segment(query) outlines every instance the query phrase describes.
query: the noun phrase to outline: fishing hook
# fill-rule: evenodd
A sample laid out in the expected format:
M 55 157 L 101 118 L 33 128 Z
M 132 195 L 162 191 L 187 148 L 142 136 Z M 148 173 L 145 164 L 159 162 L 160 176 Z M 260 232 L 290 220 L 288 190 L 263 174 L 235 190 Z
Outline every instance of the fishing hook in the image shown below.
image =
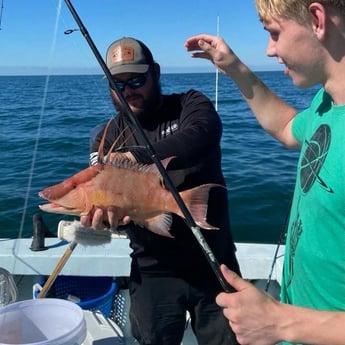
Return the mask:
M 65 0 L 66 4 L 79 27 L 81 32 L 89 45 L 97 60 L 103 70 L 111 88 L 113 89 L 122 105 L 124 113 L 128 118 L 139 134 L 140 138 L 150 155 L 157 168 L 161 174 L 167 187 L 172 194 L 175 200 L 182 212 L 186 222 L 195 237 L 211 267 L 225 292 L 235 292 L 234 288 L 225 280 L 220 270 L 220 266 L 216 258 L 207 243 L 199 228 L 196 224 L 194 220 L 171 179 L 165 169 L 161 161 L 157 156 L 141 125 L 136 117 L 131 110 L 128 104 L 112 77 L 111 73 L 80 18 L 78 14 L 69 0 Z

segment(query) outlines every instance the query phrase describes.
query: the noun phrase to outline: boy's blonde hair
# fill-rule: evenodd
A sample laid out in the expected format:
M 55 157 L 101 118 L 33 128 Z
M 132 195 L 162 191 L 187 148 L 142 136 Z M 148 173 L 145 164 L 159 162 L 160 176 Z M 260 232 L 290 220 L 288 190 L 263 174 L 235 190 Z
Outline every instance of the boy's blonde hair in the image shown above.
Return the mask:
M 326 7 L 328 6 L 338 8 L 343 16 L 345 17 L 345 0 L 256 0 L 256 7 L 259 14 L 260 20 L 263 22 L 268 22 L 272 20 L 272 19 L 283 18 L 295 20 L 298 24 L 304 24 L 308 18 L 308 7 L 311 3 L 316 2 L 322 4 Z

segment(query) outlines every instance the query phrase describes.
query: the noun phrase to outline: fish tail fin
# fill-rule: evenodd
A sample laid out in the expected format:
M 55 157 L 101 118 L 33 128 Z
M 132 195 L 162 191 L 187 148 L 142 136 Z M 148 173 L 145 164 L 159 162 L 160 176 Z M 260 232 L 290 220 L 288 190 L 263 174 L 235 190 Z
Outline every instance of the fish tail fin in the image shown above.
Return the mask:
M 197 225 L 204 229 L 211 230 L 217 230 L 220 228 L 210 225 L 207 221 L 207 214 L 208 204 L 209 192 L 211 188 L 217 187 L 226 188 L 222 185 L 216 184 L 205 184 L 200 186 L 184 191 L 180 193 L 182 198 L 190 212 L 194 220 Z M 181 211 L 177 214 L 181 215 Z

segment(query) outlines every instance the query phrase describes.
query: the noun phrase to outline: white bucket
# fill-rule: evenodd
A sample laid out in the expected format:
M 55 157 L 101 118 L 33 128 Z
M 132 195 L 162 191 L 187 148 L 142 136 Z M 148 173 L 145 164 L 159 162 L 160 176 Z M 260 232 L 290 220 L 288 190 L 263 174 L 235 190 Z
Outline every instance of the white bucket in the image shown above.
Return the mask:
M 85 338 L 87 333 L 83 310 L 79 306 L 71 302 L 60 299 L 47 298 L 47 299 L 26 300 L 14 303 L 0 309 L 0 345 L 28 344 L 33 345 L 81 345 Z

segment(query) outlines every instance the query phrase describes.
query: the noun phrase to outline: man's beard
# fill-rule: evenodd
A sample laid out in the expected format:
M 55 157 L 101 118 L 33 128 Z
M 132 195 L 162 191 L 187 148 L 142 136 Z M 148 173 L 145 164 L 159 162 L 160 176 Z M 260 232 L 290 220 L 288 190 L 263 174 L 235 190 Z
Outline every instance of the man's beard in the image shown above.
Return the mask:
M 154 111 L 160 104 L 161 91 L 161 87 L 159 83 L 157 83 L 152 88 L 150 93 L 148 97 L 144 100 L 143 100 L 141 108 L 139 109 L 132 110 L 133 114 L 135 114 L 138 118 L 143 119 L 147 119 L 147 121 L 150 117 L 150 116 Z M 120 113 L 124 113 L 124 111 L 122 103 L 116 98 L 115 98 L 112 93 L 111 97 L 115 107 Z M 130 99 L 129 102 L 127 103 L 130 103 Z

